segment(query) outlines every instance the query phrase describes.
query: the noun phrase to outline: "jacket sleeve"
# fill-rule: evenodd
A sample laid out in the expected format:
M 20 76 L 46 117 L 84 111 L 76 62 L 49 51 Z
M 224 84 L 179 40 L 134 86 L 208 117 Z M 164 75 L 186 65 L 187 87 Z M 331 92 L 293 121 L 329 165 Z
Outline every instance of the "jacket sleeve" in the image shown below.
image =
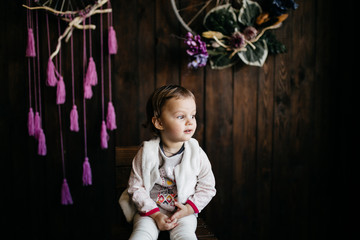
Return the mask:
M 215 179 L 212 170 L 210 162 L 205 152 L 200 148 L 200 169 L 199 174 L 197 177 L 197 183 L 194 194 L 188 198 L 187 203 L 191 205 L 195 213 L 201 212 L 203 208 L 207 205 L 216 194 L 215 183 Z
M 128 193 L 131 199 L 135 205 L 141 216 L 148 216 L 160 210 L 157 205 L 151 198 L 148 191 L 145 188 L 143 180 L 142 171 L 142 156 L 143 148 L 141 148 L 135 157 L 132 163 L 132 169 L 130 174 L 129 181 Z

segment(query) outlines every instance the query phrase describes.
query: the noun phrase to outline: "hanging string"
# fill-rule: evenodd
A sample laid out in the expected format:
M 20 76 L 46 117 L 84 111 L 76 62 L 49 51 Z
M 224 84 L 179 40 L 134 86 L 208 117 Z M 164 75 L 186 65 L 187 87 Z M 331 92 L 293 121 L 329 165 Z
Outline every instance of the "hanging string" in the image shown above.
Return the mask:
M 109 31 L 108 40 L 108 46 L 109 50 L 108 59 L 108 69 L 109 77 L 108 81 L 109 85 L 109 100 L 108 104 L 107 121 L 107 127 L 109 130 L 113 130 L 117 128 L 116 123 L 116 116 L 114 107 L 112 101 L 112 96 L 111 75 L 111 54 L 116 54 L 117 50 L 117 44 L 116 35 L 112 25 L 112 12 L 108 13 L 108 27 Z M 110 0 L 108 2 L 108 8 L 111 8 L 111 5 Z
M 36 56 L 35 49 L 35 44 L 33 30 L 32 17 L 32 13 L 29 14 L 29 10 L 28 9 L 27 22 L 28 22 L 27 31 L 28 35 L 26 36 L 28 37 L 27 40 L 26 57 L 34 57 Z M 30 7 L 30 1 L 28 0 L 27 2 Z
M 71 111 L 70 114 L 70 130 L 76 132 L 80 131 L 79 130 L 78 115 L 77 107 L 75 103 L 75 92 L 74 73 L 74 57 L 73 40 L 73 36 L 71 36 L 71 58 L 72 84 L 72 102 L 73 106 Z
M 89 30 L 89 56 L 90 54 L 88 66 L 86 74 L 86 84 L 89 85 L 93 86 L 97 85 L 98 81 L 97 77 L 96 66 L 92 56 L 92 32 L 93 31 Z M 89 25 L 91 25 L 91 17 L 89 17 Z
M 49 57 L 48 61 L 47 66 L 47 78 L 46 82 L 47 86 L 51 86 L 53 87 L 57 85 L 57 79 L 55 74 L 56 70 L 55 69 L 54 64 L 50 57 Z M 46 13 L 46 24 L 47 32 L 48 50 L 49 56 L 51 55 L 50 35 L 49 26 L 48 13 Z
M 109 25 L 108 32 L 108 46 L 109 54 L 116 54 L 118 49 L 117 41 L 116 36 L 115 29 L 114 31 L 112 20 L 112 11 L 108 13 L 108 27 Z M 107 5 L 109 10 L 110 8 L 111 10 L 111 5 L 110 0 L 109 0 Z
M 69 187 L 67 181 L 66 176 L 66 172 L 64 152 L 63 138 L 61 110 L 61 105 L 57 103 L 58 111 L 59 125 L 59 129 L 61 153 L 62 166 L 63 176 L 63 181 L 61 191 L 61 204 L 64 205 L 69 205 L 73 204 L 73 202 Z M 61 50 L 60 50 L 58 55 L 56 58 L 56 68 L 59 69 L 59 73 L 61 76 L 62 69 L 62 65 Z M 61 32 L 60 19 L 58 19 L 58 33 L 60 36 Z
M 34 91 L 33 89 L 34 95 L 35 114 L 34 119 L 34 132 L 33 136 L 34 136 L 36 140 L 39 140 L 39 136 L 41 127 L 41 122 L 40 115 L 38 111 L 37 90 L 36 72 L 36 68 L 35 55 L 36 57 L 35 48 L 35 41 L 33 31 L 33 13 L 29 11 L 28 22 L 28 29 L 31 29 L 31 33 L 28 32 L 28 40 L 27 52 L 26 56 L 29 57 L 29 63 L 28 65 L 31 70 L 31 66 L 32 64 L 33 85 Z M 31 49 L 32 54 L 28 54 L 29 50 L 28 49 Z M 31 72 L 29 69 L 29 76 L 31 79 Z M 31 58 L 33 60 L 30 60 L 30 56 Z M 27 2 L 30 4 L 30 1 Z M 28 45 L 30 44 L 31 46 Z
M 47 153 L 46 139 L 45 134 L 43 130 L 42 123 L 42 118 L 41 103 L 41 99 L 40 70 L 40 63 L 39 44 L 39 36 L 38 17 L 38 11 L 35 11 L 36 23 L 36 38 L 37 64 L 37 76 L 38 84 L 37 82 L 38 97 L 39 103 L 38 101 L 39 109 L 39 120 L 38 139 L 38 154 L 44 157 Z M 36 91 L 35 94 L 36 96 Z
M 101 92 L 102 112 L 102 120 L 106 119 L 105 118 L 104 111 L 104 54 L 103 37 L 103 15 L 101 12 L 100 17 L 100 38 L 101 56 Z M 102 10 L 102 7 L 101 8 Z
M 101 57 L 101 92 L 102 112 L 102 119 L 100 135 L 100 145 L 102 149 L 106 149 L 108 148 L 108 144 L 109 136 L 107 132 L 106 124 L 105 120 L 104 109 L 104 63 L 104 57 L 103 38 L 103 14 L 100 14 L 100 37 Z
M 90 83 L 90 79 L 86 79 L 86 45 L 86 35 L 85 28 L 83 29 L 84 49 L 84 56 L 83 56 L 85 59 L 83 59 L 83 76 L 84 98 L 87 99 L 91 99 L 93 95 L 92 88 Z M 83 20 L 83 28 L 85 25 L 85 17 Z
M 84 27 L 83 32 L 83 82 L 84 90 L 83 105 L 83 109 L 84 129 L 84 148 L 85 158 L 83 164 L 83 174 L 82 179 L 84 187 L 85 186 L 92 185 L 92 176 L 91 169 L 87 153 L 87 144 L 86 123 L 86 91 L 89 91 L 85 89 L 88 87 L 91 91 L 91 85 L 87 85 L 86 82 L 86 75 L 85 71 L 86 67 L 86 31 Z M 83 25 L 84 26 L 85 24 L 85 20 L 84 18 Z
M 34 136 L 35 134 L 34 118 L 34 114 L 32 106 L 32 99 L 31 88 L 32 90 L 31 81 L 31 68 L 30 57 L 27 56 L 28 68 L 28 81 L 29 99 L 29 103 L 28 122 L 27 121 L 28 128 L 28 132 L 29 136 Z M 27 10 L 27 29 L 30 29 L 31 20 L 30 15 L 30 10 Z M 27 1 L 29 5 L 29 0 Z
M 30 60 L 28 57 L 28 77 L 29 95 L 29 105 L 28 120 L 28 124 L 27 122 L 28 128 L 28 132 L 29 136 L 34 136 L 35 132 L 34 121 L 34 114 L 32 106 L 31 87 L 31 71 Z
M 37 89 L 36 73 L 35 68 L 35 58 L 33 58 L 32 61 L 33 78 L 34 94 L 35 115 L 34 120 L 34 138 L 38 140 L 39 135 L 41 127 L 41 120 L 40 115 L 38 111 L 38 106 Z
M 64 148 L 63 145 L 63 137 L 61 113 L 61 105 L 57 105 L 58 109 L 59 123 L 60 141 L 61 149 L 62 169 L 63 173 L 63 181 L 61 191 L 61 204 L 64 205 L 69 205 L 73 204 L 73 202 L 69 187 L 67 182 L 65 168 Z M 61 55 L 61 53 L 58 54 Z

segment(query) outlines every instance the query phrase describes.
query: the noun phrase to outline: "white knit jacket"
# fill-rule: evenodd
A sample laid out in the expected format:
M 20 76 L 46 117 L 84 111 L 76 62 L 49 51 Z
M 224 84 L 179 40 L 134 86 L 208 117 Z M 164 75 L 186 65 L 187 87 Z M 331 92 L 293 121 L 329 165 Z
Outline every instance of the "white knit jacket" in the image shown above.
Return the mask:
M 192 138 L 185 143 L 185 148 L 182 159 L 180 164 L 176 166 L 174 172 L 178 195 L 178 201 L 183 204 L 189 200 L 194 204 L 199 212 L 207 205 L 216 193 L 215 184 L 215 179 L 212 171 L 210 162 L 207 156 L 196 140 Z M 132 162 L 132 169 L 129 180 L 129 186 L 122 194 L 119 200 L 120 205 L 128 222 L 131 222 L 137 210 L 141 213 L 145 213 L 150 211 L 157 207 L 156 203 L 150 198 L 150 192 L 158 178 L 160 178 L 159 167 L 160 158 L 159 147 L 160 139 L 157 138 L 149 141 L 145 141 Z

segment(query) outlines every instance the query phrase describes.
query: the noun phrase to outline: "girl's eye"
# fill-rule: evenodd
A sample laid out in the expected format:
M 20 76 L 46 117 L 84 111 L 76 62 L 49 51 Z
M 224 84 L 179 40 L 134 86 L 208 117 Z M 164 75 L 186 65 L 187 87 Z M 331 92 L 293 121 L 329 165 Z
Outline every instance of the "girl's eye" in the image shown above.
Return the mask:
M 177 115 L 177 119 L 184 119 L 184 116 L 182 115 L 178 116 Z
M 196 117 L 196 115 L 192 115 L 192 119 L 195 119 Z

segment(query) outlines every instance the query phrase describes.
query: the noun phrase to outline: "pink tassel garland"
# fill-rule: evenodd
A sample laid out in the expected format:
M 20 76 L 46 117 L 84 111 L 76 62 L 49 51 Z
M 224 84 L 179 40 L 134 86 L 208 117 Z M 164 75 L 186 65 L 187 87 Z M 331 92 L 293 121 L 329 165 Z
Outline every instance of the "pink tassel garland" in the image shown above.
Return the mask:
M 116 116 L 114 107 L 111 101 L 109 101 L 108 104 L 108 108 L 106 120 L 107 120 L 107 127 L 109 130 L 113 130 L 117 128 L 116 121 Z
M 86 81 L 84 84 L 84 95 L 85 99 L 91 99 L 93 95 L 92 89 L 90 84 L 86 84 Z
M 114 30 L 113 26 L 111 26 L 109 27 L 108 38 L 108 42 L 109 54 L 116 54 L 118 49 L 117 41 L 116 36 L 115 30 Z
M 70 130 L 76 132 L 80 131 L 79 130 L 78 115 L 78 114 L 76 105 L 73 105 L 73 107 L 70 113 Z
M 30 28 L 29 27 L 28 32 L 27 46 L 26 51 L 26 57 L 34 57 L 36 56 L 35 49 L 35 43 L 33 30 L 34 29 Z
M 57 101 L 56 99 L 57 104 L 61 104 L 65 103 L 66 95 L 65 84 L 63 80 L 63 78 L 61 75 L 60 78 L 57 84 Z
M 52 87 L 56 86 L 57 82 L 57 79 L 55 73 L 55 67 L 53 61 L 49 57 L 47 68 L 47 80 L 46 82 L 48 86 L 52 86 Z
M 41 128 L 39 132 L 38 145 L 38 155 L 45 156 L 47 153 L 46 140 L 45 135 L 42 129 Z
M 92 176 L 91 169 L 88 157 L 85 157 L 85 159 L 83 163 L 83 177 L 82 175 L 83 185 L 85 186 L 92 185 Z
M 107 132 L 105 121 L 102 121 L 101 132 L 100 137 L 101 135 L 101 139 L 100 144 L 102 149 L 106 149 L 108 148 L 108 144 L 109 136 Z
M 29 136 L 34 136 L 35 132 L 34 120 L 34 116 L 33 109 L 30 107 L 28 115 L 28 132 Z
M 69 205 L 73 204 L 73 202 L 70 192 L 69 187 L 67 183 L 67 180 L 64 178 L 61 191 L 61 204 L 64 205 Z
M 85 81 L 87 85 L 91 85 L 93 86 L 97 85 L 98 81 L 97 75 L 95 62 L 94 61 L 92 57 L 90 57 L 89 60 L 86 76 L 86 80 Z
M 39 113 L 40 112 L 36 112 L 35 114 L 34 121 L 34 136 L 37 140 L 39 138 L 39 134 L 41 129 L 41 119 Z

